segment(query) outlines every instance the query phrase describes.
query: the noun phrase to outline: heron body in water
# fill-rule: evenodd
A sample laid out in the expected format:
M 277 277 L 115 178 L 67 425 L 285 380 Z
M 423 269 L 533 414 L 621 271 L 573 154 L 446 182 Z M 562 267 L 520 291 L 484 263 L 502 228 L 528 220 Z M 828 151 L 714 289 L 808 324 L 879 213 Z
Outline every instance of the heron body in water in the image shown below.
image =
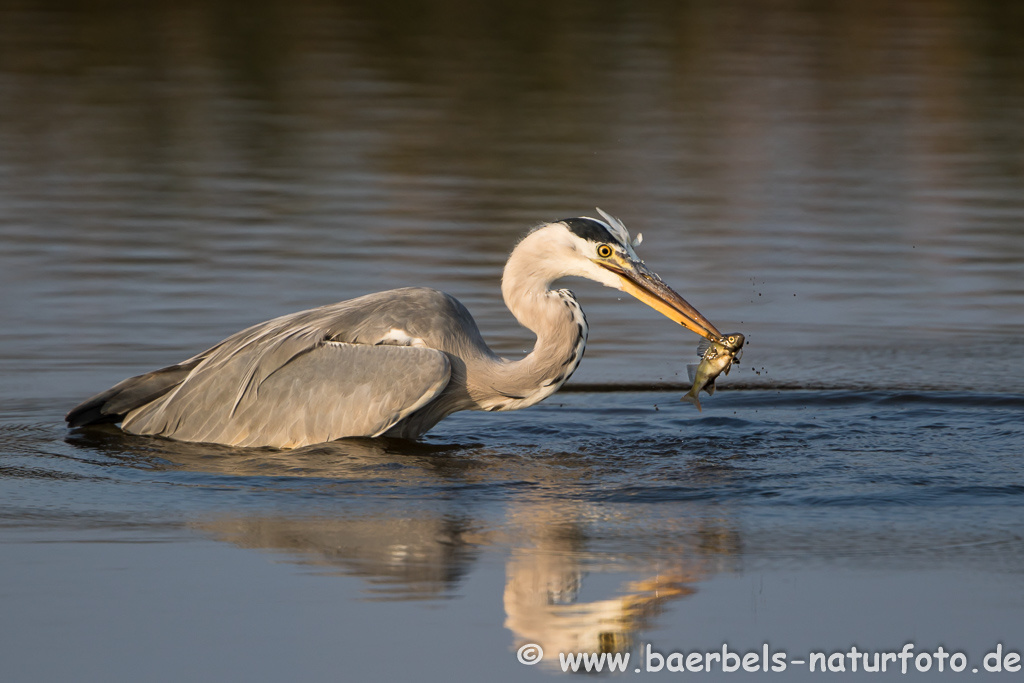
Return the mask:
M 628 231 L 621 222 L 598 209 L 604 220 L 581 217 L 541 225 L 526 235 L 511 252 L 502 276 L 503 301 L 518 321 L 538 337 L 532 352 L 519 360 L 502 359 L 489 349 L 468 310 L 452 296 L 429 288 L 406 288 L 387 291 L 276 318 L 234 334 L 213 347 L 181 363 L 125 380 L 72 409 L 65 418 L 70 426 L 120 422 L 124 432 L 195 442 L 292 448 L 348 437 L 417 438 L 445 417 L 460 410 L 504 411 L 532 406 L 556 392 L 575 370 L 583 355 L 588 332 L 587 320 L 571 291 L 550 286 L 566 275 L 584 277 L 626 292 L 708 340 L 722 337 L 718 330 L 638 258 Z

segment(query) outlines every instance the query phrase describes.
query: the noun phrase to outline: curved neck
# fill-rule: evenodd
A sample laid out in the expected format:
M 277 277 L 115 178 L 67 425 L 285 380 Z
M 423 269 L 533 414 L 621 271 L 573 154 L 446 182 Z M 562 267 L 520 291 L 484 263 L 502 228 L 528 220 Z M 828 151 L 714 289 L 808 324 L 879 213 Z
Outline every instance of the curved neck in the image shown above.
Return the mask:
M 574 296 L 567 290 L 550 290 L 551 283 L 565 275 L 554 260 L 547 257 L 545 246 L 551 240 L 544 237 L 542 229 L 527 236 L 510 255 L 502 276 L 502 291 L 505 304 L 520 323 L 538 337 L 533 350 L 519 361 L 505 361 L 492 367 L 488 383 L 493 393 L 489 400 L 481 400 L 482 408 L 492 410 L 508 410 L 533 405 L 558 390 L 576 368 L 583 354 L 588 331 L 586 319 Z

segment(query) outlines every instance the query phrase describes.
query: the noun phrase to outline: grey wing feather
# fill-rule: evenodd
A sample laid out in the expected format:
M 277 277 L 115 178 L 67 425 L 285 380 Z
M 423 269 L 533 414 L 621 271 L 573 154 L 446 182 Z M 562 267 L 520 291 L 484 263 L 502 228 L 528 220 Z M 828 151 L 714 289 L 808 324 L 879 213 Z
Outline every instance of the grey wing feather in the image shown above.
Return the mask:
M 418 347 L 378 346 L 321 341 L 303 346 L 293 339 L 276 344 L 269 350 L 259 343 L 243 343 L 225 358 L 215 357 L 198 368 L 173 391 L 129 414 L 121 427 L 130 433 L 168 436 L 180 440 L 223 443 L 238 446 L 267 446 L 290 448 L 352 436 L 378 436 L 440 394 L 449 381 L 451 369 L 447 356 L 439 350 Z
M 70 411 L 65 418 L 70 427 L 75 427 L 90 424 L 120 422 L 128 412 L 165 394 L 181 383 L 202 359 L 197 357 L 185 362 L 124 380 L 113 387 L 87 400 Z
M 451 378 L 450 358 L 437 348 L 453 347 L 459 354 L 489 353 L 468 311 L 450 295 L 424 288 L 408 288 L 378 293 L 277 318 L 239 332 L 186 362 L 124 381 L 73 409 L 66 418 L 71 426 L 120 421 L 126 432 L 161 435 L 181 440 L 207 441 L 237 445 L 297 446 L 351 436 L 378 436 L 440 393 Z M 426 346 L 377 346 L 397 329 Z

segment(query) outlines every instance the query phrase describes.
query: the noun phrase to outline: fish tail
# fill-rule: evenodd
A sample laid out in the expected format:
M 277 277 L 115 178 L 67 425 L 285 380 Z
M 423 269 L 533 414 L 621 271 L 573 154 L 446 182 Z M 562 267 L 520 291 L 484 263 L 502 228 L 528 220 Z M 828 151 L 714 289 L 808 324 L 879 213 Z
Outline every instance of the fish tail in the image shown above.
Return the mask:
M 696 406 L 699 412 L 702 412 L 702 408 L 698 396 L 698 391 L 694 391 L 692 388 L 688 393 L 681 398 L 681 400 L 689 402 Z

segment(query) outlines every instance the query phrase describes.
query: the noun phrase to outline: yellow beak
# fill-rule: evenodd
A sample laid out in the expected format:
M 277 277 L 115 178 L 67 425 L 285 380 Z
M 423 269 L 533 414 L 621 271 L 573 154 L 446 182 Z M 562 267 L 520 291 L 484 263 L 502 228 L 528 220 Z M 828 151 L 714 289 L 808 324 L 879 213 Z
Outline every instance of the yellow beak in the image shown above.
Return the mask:
M 599 265 L 615 273 L 621 278 L 623 290 L 667 317 L 699 335 L 713 341 L 719 340 L 723 336 L 712 323 L 664 282 L 657 274 L 650 270 L 641 262 L 621 258 L 616 255 L 612 259 L 595 261 Z

